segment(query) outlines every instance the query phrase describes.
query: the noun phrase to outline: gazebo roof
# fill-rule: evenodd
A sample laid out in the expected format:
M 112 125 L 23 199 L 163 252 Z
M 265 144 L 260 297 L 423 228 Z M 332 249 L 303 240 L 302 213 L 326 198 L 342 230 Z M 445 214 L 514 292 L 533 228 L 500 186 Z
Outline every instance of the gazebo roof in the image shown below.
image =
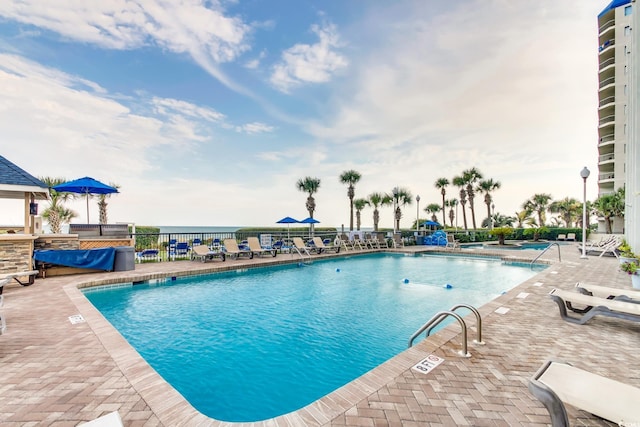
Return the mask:
M 9 199 L 25 199 L 25 193 L 32 193 L 36 199 L 44 200 L 48 199 L 49 191 L 48 186 L 40 180 L 36 178 L 5 158 L 0 155 L 0 198 Z

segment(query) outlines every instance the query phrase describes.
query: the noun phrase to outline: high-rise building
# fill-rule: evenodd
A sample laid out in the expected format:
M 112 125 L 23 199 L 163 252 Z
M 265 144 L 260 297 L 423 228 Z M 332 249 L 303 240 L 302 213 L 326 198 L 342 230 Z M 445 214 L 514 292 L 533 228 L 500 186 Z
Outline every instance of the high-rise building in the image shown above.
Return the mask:
M 629 91 L 630 95 L 628 112 L 629 134 L 627 139 L 626 162 L 625 201 L 625 236 L 633 251 L 640 253 L 640 80 L 640 54 L 638 54 L 638 46 L 640 46 L 640 15 L 636 9 L 632 15 L 632 32 L 631 40 L 632 52 L 630 64 L 631 70 L 629 80 Z M 634 10 L 637 3 L 633 1 Z
M 632 10 L 636 0 L 613 0 L 598 16 L 598 49 L 599 53 L 598 124 L 598 176 L 599 196 L 612 193 L 625 186 L 626 179 L 627 147 L 630 129 L 629 116 L 629 102 L 631 95 Z M 614 218 L 612 232 L 624 232 L 624 221 L 620 218 Z M 599 231 L 605 231 L 603 222 L 599 226 Z

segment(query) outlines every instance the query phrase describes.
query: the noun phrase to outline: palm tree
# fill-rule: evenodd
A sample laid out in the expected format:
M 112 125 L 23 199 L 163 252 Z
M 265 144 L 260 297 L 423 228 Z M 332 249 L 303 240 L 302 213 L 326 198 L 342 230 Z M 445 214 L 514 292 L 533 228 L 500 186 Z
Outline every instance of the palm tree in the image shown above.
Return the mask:
M 296 186 L 300 191 L 305 192 L 309 194 L 307 198 L 306 204 L 306 208 L 309 214 L 309 217 L 312 218 L 316 207 L 315 200 L 312 195 L 317 192 L 319 188 L 321 182 L 319 178 L 309 177 L 308 176 L 304 178 L 297 181 Z M 315 225 L 311 224 L 311 232 L 313 233 L 314 226 Z
M 491 192 L 496 190 L 501 187 L 501 183 L 492 179 L 487 179 L 479 182 L 477 190 L 485 193 L 484 200 L 487 207 L 487 218 L 492 219 L 491 207 L 492 201 Z M 494 227 L 492 221 L 489 221 L 488 226 L 490 229 Z
M 442 198 L 442 213 L 443 223 L 442 221 L 443 226 L 446 225 L 445 212 L 445 207 L 446 209 L 445 202 L 446 188 L 450 183 L 448 179 L 446 178 L 439 178 L 435 183 L 435 187 L 439 189 L 440 189 L 441 194 Z
M 464 226 L 465 230 L 469 230 L 468 229 L 465 206 L 466 204 L 466 195 L 465 186 L 466 184 L 463 177 L 459 176 L 453 177 L 453 185 L 459 187 L 460 204 L 462 205 L 463 218 Z
M 431 203 L 424 208 L 424 211 L 430 214 L 431 214 L 431 220 L 435 222 L 437 222 L 437 218 L 436 213 L 440 211 L 441 209 L 440 205 L 435 203 Z M 444 223 L 443 226 L 445 225 Z
M 477 181 L 483 178 L 482 174 L 476 167 L 463 171 L 462 175 L 464 180 L 466 184 L 466 191 L 469 202 L 469 206 L 471 211 L 473 228 L 476 229 L 476 225 L 474 203 L 474 187 Z
M 362 199 L 357 199 L 353 201 L 353 206 L 355 207 L 356 211 L 356 230 L 360 231 L 361 223 L 361 212 L 368 204 L 369 206 L 369 200 L 361 198 Z
M 450 227 L 453 228 L 453 222 L 455 217 L 455 213 L 454 210 L 458 203 L 457 199 L 453 198 L 454 199 L 447 200 L 445 203 L 446 206 L 450 208 L 449 211 Z
M 394 232 L 400 230 L 400 220 L 402 216 L 401 207 L 412 204 L 412 194 L 408 189 L 395 187 L 392 191 L 392 193 L 386 196 L 390 197 L 395 203 L 396 208 L 394 213 L 395 225 Z
M 107 204 L 108 206 L 107 200 L 112 194 L 98 194 L 99 220 L 99 224 L 107 224 Z M 119 184 L 111 183 L 109 185 L 114 188 L 118 189 L 120 188 Z M 112 193 L 117 194 L 119 193 Z
M 344 184 L 348 184 L 348 197 L 350 201 L 350 231 L 353 231 L 354 196 L 355 196 L 354 186 L 361 178 L 361 174 L 354 170 L 349 170 L 343 172 L 340 176 L 340 182 Z
M 369 203 L 374 207 L 373 216 L 374 231 L 376 232 L 378 231 L 379 217 L 379 212 L 378 207 L 385 206 L 391 204 L 392 200 L 388 195 L 382 193 L 374 192 L 369 195 L 368 198 Z
M 524 224 L 531 219 L 531 214 L 532 212 L 527 209 L 523 209 L 522 211 L 516 212 L 515 213 L 515 221 L 517 221 L 517 228 L 524 228 Z
M 532 213 L 536 212 L 538 217 L 538 221 L 537 225 L 541 227 L 545 225 L 546 218 L 545 213 L 549 207 L 549 203 L 552 198 L 551 194 L 542 193 L 538 194 L 534 194 L 531 199 L 527 200 L 523 205 L 523 209 L 527 210 Z
M 598 215 L 604 217 L 606 231 L 607 235 L 612 233 L 612 217 L 624 217 L 624 207 L 625 200 L 624 193 L 624 189 L 618 189 L 617 192 L 608 194 L 601 195 L 595 202 L 595 209 Z
M 565 197 L 564 199 L 552 202 L 549 206 L 550 212 L 554 213 L 558 213 L 564 222 L 567 228 L 571 228 L 575 220 L 576 222 L 579 216 L 580 218 L 582 211 L 582 204 L 573 198 Z
M 48 208 L 44 210 L 42 215 L 48 222 L 51 233 L 57 234 L 61 233 L 61 227 L 63 223 L 68 223 L 78 215 L 75 212 L 63 206 L 64 202 L 75 199 L 74 193 L 58 192 L 53 189 L 53 187 L 68 181 L 67 179 L 63 178 L 41 177 L 39 179 L 48 186 L 50 194 L 50 204 Z

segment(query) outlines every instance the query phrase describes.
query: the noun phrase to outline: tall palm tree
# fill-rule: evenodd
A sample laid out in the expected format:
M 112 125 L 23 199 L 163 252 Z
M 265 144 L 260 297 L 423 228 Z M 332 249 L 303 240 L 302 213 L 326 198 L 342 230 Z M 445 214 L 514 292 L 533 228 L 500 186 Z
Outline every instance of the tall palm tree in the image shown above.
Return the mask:
M 112 194 L 119 194 L 117 193 L 110 194 L 98 194 L 99 220 L 99 224 L 107 224 L 107 199 L 111 197 Z M 109 185 L 114 188 L 118 189 L 120 188 L 119 184 L 111 183 Z
M 360 231 L 361 223 L 361 212 L 368 204 L 369 206 L 369 200 L 362 198 L 353 201 L 353 206 L 355 207 L 356 211 L 356 230 Z
M 400 220 L 402 216 L 401 206 L 411 205 L 412 201 L 412 194 L 408 189 L 404 188 L 399 188 L 397 187 L 392 190 L 392 193 L 387 195 L 393 201 L 394 201 L 396 206 L 394 214 L 395 224 L 394 232 L 400 230 Z
M 348 184 L 348 197 L 350 201 L 350 231 L 353 231 L 354 207 L 354 199 L 355 195 L 354 186 L 361 178 L 361 174 L 354 170 L 348 170 L 343 172 L 340 176 L 340 182 L 344 184 Z
M 466 194 L 469 201 L 469 207 L 471 211 L 473 228 L 477 229 L 475 217 L 474 200 L 475 192 L 474 188 L 476 183 L 483 178 L 482 174 L 477 168 L 473 167 L 474 168 L 468 169 L 463 171 L 462 176 L 466 184 Z
M 368 198 L 370 205 L 374 207 L 373 216 L 374 231 L 376 232 L 378 231 L 379 217 L 379 212 L 378 207 L 386 206 L 392 203 L 392 199 L 387 195 L 382 193 L 374 192 L 369 195 Z
M 424 211 L 430 214 L 431 214 L 431 220 L 435 222 L 437 222 L 437 218 L 436 213 L 438 213 L 441 209 L 440 205 L 436 203 L 432 203 L 427 205 L 424 209 Z M 445 225 L 444 223 L 443 226 Z
M 453 198 L 446 201 L 445 204 L 449 209 L 449 213 L 450 227 L 453 228 L 453 222 L 455 217 L 455 213 L 454 210 L 458 203 L 457 199 Z
M 491 192 L 496 190 L 501 187 L 501 183 L 492 179 L 487 179 L 479 182 L 477 189 L 485 194 L 484 201 L 487 207 L 487 218 L 491 219 L 492 217 L 491 207 L 492 201 Z M 488 224 L 488 228 L 493 228 L 493 222 L 489 220 Z
M 529 200 L 525 201 L 522 207 L 526 210 L 530 211 L 531 213 L 536 212 L 538 217 L 537 225 L 541 227 L 545 225 L 546 220 L 546 216 L 545 214 L 549 207 L 549 203 L 553 197 L 549 194 L 541 193 L 539 194 L 534 194 Z
M 446 225 L 445 212 L 445 207 L 446 209 L 445 202 L 446 188 L 450 183 L 448 179 L 446 178 L 439 178 L 435 183 L 435 187 L 439 189 L 440 189 L 441 194 L 442 198 L 442 213 L 443 223 L 442 221 L 443 226 Z
M 560 200 L 554 201 L 549 205 L 550 212 L 554 213 L 558 213 L 564 222 L 567 228 L 571 228 L 574 222 L 578 220 L 582 213 L 582 204 L 573 198 L 566 197 Z
M 307 198 L 306 204 L 306 208 L 309 214 L 309 217 L 312 218 L 316 207 L 315 200 L 312 195 L 317 192 L 320 186 L 320 182 L 321 182 L 319 178 L 311 177 L 307 177 L 297 180 L 296 186 L 300 191 L 305 192 L 309 194 Z M 311 231 L 313 234 L 314 225 L 315 224 L 311 224 Z
M 43 211 L 42 215 L 48 222 L 51 233 L 57 234 L 61 233 L 61 225 L 69 222 L 78 215 L 73 211 L 64 207 L 64 203 L 75 198 L 75 194 L 55 191 L 53 187 L 68 181 L 66 178 L 40 177 L 39 179 L 48 186 L 50 195 L 49 207 Z
M 465 191 L 466 182 L 462 176 L 457 176 L 453 178 L 453 185 L 459 187 L 460 204 L 462 205 L 463 220 L 465 231 L 469 229 L 468 228 L 465 205 L 467 201 L 466 198 L 466 189 Z

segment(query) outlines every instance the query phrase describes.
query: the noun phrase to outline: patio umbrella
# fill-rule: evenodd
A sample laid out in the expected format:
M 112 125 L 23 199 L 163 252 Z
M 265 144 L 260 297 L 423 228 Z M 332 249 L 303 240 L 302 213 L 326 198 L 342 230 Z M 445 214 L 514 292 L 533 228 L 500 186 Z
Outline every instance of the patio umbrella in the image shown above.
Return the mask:
M 287 224 L 288 232 L 288 240 L 290 240 L 290 229 L 289 231 L 290 224 L 295 223 L 299 223 L 299 221 L 293 218 L 286 216 L 288 217 L 283 218 L 275 223 L 283 224 Z
M 89 177 L 86 177 L 60 184 L 52 187 L 55 191 L 72 193 L 85 194 L 86 198 L 87 214 L 87 223 L 89 223 L 89 205 L 88 200 L 90 194 L 105 194 L 118 193 L 117 189 L 94 179 Z
M 310 238 L 312 234 L 313 224 L 321 223 L 320 222 L 320 221 L 310 217 L 307 218 L 299 222 L 301 223 L 308 224 L 309 224 L 310 230 L 309 228 L 309 232 Z

